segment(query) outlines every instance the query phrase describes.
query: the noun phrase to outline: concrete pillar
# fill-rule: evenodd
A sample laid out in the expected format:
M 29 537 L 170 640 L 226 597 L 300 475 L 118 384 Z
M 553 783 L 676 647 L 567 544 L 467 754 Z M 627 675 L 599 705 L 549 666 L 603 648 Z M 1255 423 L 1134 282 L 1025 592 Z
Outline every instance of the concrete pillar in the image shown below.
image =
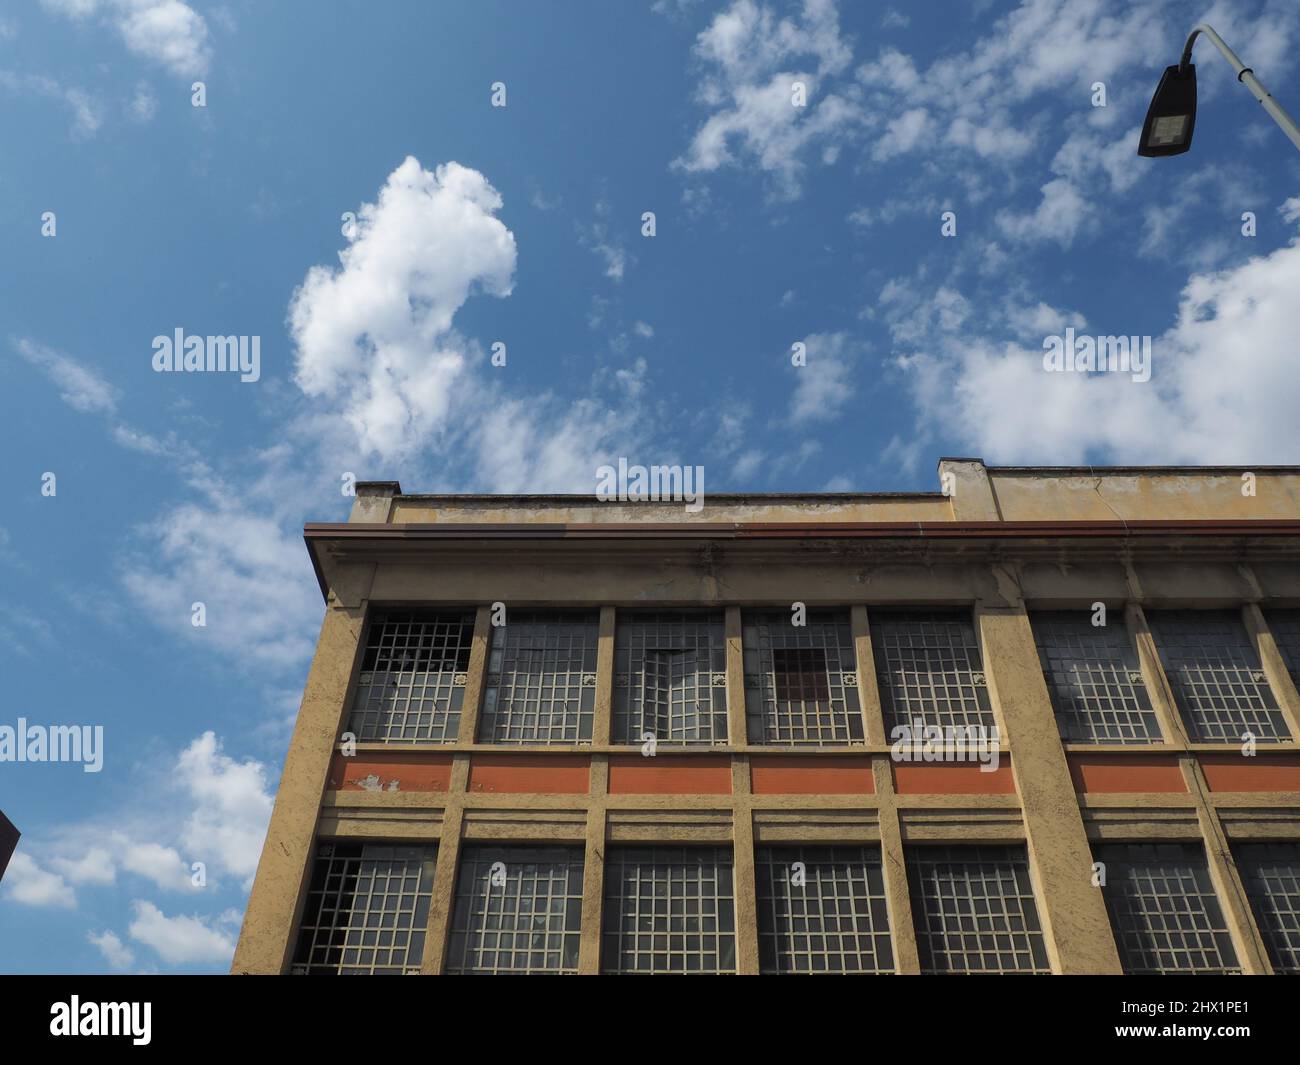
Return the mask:
M 1101 888 L 1091 885 L 1092 854 L 1055 720 L 1028 616 L 1022 605 L 1011 608 L 980 607 L 976 608 L 990 693 L 998 704 L 1022 807 L 1030 861 L 1040 893 L 1038 901 L 1054 971 L 1061 974 L 1089 974 L 1121 972 Z
M 282 774 L 268 830 L 232 965 L 233 974 L 277 974 L 287 970 L 312 859 L 315 830 L 334 752 L 350 702 L 351 684 L 361 644 L 366 608 L 364 598 L 354 606 L 344 606 L 331 596 L 332 603 L 327 609 Z
M 1001 515 L 987 470 L 982 460 L 977 458 L 942 458 L 939 463 L 940 488 L 949 498 L 954 520 L 959 521 L 1001 521 Z

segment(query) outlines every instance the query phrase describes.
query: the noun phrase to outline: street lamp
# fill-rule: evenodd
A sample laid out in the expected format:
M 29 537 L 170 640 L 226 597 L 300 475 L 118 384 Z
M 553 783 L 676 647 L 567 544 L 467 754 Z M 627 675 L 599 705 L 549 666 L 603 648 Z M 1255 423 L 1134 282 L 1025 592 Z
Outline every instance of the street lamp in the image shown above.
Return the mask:
M 1190 149 L 1195 122 L 1197 101 L 1195 67 L 1190 61 L 1196 37 L 1202 34 L 1208 37 L 1232 66 L 1239 81 L 1245 85 L 1298 149 L 1300 149 L 1300 127 L 1263 87 L 1250 68 L 1246 67 L 1212 27 L 1202 22 L 1195 27 L 1188 38 L 1179 64 L 1166 68 L 1149 107 L 1142 129 L 1138 151 L 1138 155 L 1153 157 L 1180 154 Z

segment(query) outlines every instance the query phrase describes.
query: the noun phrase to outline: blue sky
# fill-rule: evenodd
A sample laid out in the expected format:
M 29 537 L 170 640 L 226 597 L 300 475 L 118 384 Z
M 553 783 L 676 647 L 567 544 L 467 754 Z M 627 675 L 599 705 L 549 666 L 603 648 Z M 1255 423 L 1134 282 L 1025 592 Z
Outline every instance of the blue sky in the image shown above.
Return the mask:
M 1300 329 L 1300 157 L 1203 42 L 1196 51 L 1202 96 L 1193 151 L 1169 160 L 1138 159 L 1135 139 L 1154 84 L 1196 21 L 1207 17 L 1293 112 L 1300 9 L 1284 2 L 760 3 L 208 3 L 201 0 L 41 0 L 0 14 L 0 232 L 0 405 L 0 668 L 5 678 L 0 723 L 103 725 L 104 766 L 0 762 L 0 806 L 25 834 L 0 890 L 0 971 L 221 972 L 227 967 L 322 609 L 300 534 L 304 520 L 344 520 L 343 478 L 400 479 L 407 491 L 592 491 L 601 462 L 702 464 L 707 491 L 934 489 L 937 457 L 973 453 L 995 463 L 1300 463 L 1295 360 Z M 1069 327 L 1083 334 L 1152 337 L 1152 378 L 1044 372 L 1043 341 Z M 153 372 L 154 337 L 185 334 L 260 337 L 260 376 Z

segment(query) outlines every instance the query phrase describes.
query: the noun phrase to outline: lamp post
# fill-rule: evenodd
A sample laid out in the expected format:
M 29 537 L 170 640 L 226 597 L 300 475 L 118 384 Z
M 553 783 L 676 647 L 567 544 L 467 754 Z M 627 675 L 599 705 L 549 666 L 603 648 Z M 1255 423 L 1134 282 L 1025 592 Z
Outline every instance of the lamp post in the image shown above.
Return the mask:
M 1197 98 L 1195 68 L 1191 61 L 1193 46 L 1198 36 L 1204 34 L 1232 66 L 1239 82 L 1245 85 L 1297 148 L 1300 149 L 1300 127 L 1271 95 L 1211 26 L 1202 22 L 1194 27 L 1186 42 L 1179 64 L 1166 68 L 1148 110 L 1141 134 L 1138 151 L 1141 156 L 1157 157 L 1180 154 L 1189 150 L 1195 123 Z

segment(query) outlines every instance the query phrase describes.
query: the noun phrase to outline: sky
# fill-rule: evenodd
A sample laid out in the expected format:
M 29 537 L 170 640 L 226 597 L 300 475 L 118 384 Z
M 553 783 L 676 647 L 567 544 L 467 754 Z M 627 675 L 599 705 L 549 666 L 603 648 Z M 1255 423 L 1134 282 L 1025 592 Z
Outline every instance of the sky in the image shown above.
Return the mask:
M 708 491 L 936 491 L 938 457 L 975 454 L 991 464 L 1300 464 L 1300 156 L 1203 40 L 1196 52 L 1201 97 L 1192 151 L 1172 159 L 1138 158 L 1137 137 L 1154 86 L 1196 22 L 1207 19 L 1296 115 L 1300 9 L 1292 0 L 939 2 L 491 2 L 30 0 L 0 12 L 0 627 L 0 724 L 102 728 L 99 764 L 0 761 L 0 807 L 24 834 L 0 888 L 0 972 L 220 972 L 227 971 L 324 607 L 300 536 L 303 522 L 346 520 L 349 479 L 400 480 L 406 492 L 593 492 L 602 463 L 701 465 Z M 1147 337 L 1150 374 L 1047 370 L 1045 344 L 1065 335 Z M 247 373 L 155 369 L 175 334 L 246 338 Z

